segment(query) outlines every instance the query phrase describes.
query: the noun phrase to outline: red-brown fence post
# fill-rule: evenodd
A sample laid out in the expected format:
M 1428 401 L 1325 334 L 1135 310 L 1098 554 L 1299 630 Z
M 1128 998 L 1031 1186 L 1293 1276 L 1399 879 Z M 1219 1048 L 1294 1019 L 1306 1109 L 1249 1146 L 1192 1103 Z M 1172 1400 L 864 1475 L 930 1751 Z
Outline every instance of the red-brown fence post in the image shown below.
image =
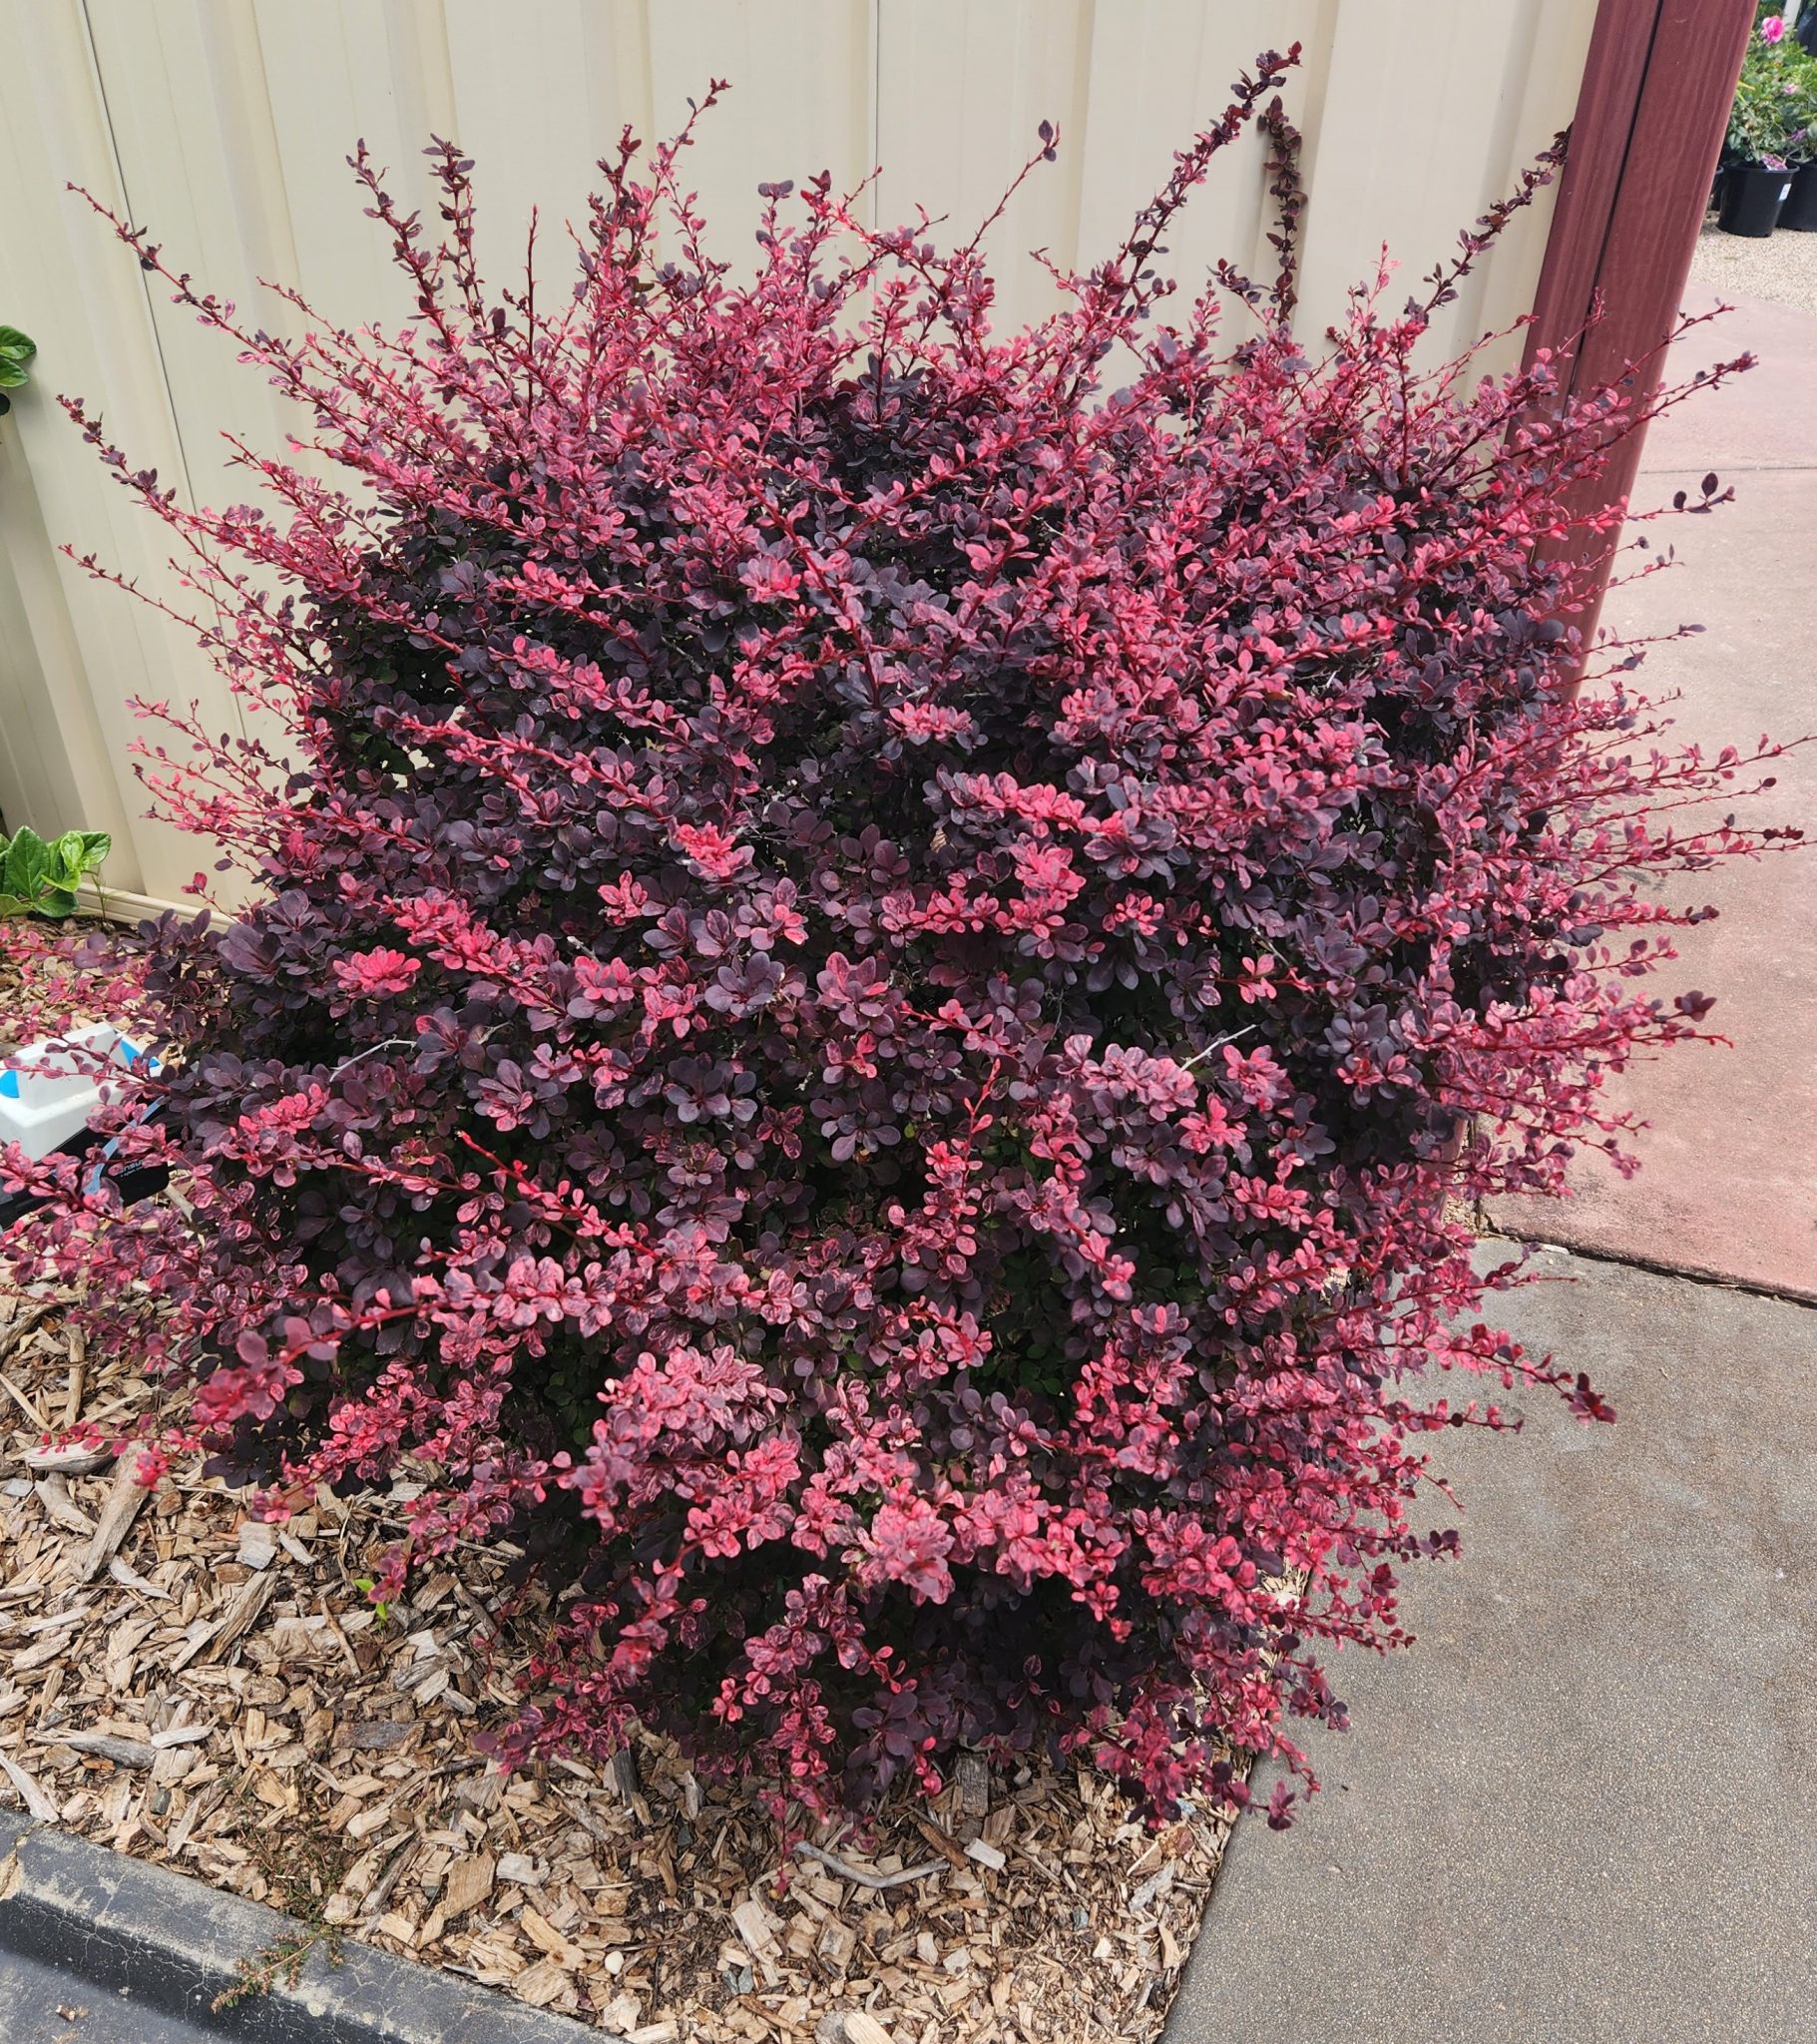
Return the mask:
M 1563 394 L 1623 379 L 1641 399 L 1656 387 L 1662 366 L 1658 351 L 1677 315 L 1725 132 L 1734 86 L 1755 16 L 1755 0 L 1599 0 L 1528 339 L 1528 352 L 1551 347 L 1563 370 Z M 1618 535 L 1588 533 L 1582 538 L 1577 624 L 1589 651 Z M 1621 441 L 1603 474 L 1585 486 L 1572 511 L 1586 515 L 1625 502 L 1637 470 L 1644 434 Z M 1585 331 L 1598 299 L 1601 317 Z

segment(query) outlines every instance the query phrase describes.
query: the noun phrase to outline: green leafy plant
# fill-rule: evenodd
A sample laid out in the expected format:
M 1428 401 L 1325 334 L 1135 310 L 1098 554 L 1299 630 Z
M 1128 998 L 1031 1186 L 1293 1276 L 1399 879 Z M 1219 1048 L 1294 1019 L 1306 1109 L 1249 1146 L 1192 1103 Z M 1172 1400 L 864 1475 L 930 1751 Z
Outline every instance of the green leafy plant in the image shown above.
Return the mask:
M 1782 17 L 1772 15 L 1749 42 L 1731 110 L 1724 155 L 1730 163 L 1753 164 L 1782 169 L 1808 159 L 1813 152 L 1808 134 L 1817 115 L 1817 65 L 1804 51 L 1784 37 Z
M 0 324 L 0 416 L 10 410 L 11 400 L 5 393 L 9 390 L 23 386 L 28 380 L 28 365 L 36 353 L 36 344 L 29 336 L 13 326 Z
M 1787 158 L 1794 167 L 1817 159 L 1817 57 L 1798 45 L 1786 44 L 1784 48 L 1785 80 L 1782 95 L 1788 117 L 1794 125 L 1787 139 Z
M 68 917 L 76 907 L 76 889 L 84 878 L 99 868 L 111 851 L 111 837 L 105 832 L 69 830 L 49 841 L 27 826 L 23 826 L 9 839 L 0 835 L 0 916 L 33 913 L 56 918 Z

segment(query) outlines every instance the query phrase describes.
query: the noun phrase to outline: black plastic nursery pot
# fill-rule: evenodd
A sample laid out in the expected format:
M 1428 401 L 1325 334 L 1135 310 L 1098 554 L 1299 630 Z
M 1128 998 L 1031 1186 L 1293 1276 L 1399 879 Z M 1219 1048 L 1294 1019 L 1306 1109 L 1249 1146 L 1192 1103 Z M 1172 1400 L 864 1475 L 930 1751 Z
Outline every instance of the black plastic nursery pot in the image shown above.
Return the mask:
M 1792 188 L 1793 173 L 1752 164 L 1731 166 L 1724 180 L 1718 226 L 1726 233 L 1753 238 L 1769 238 L 1778 222 L 1782 206 Z
M 1778 227 L 1796 232 L 1817 233 L 1817 160 L 1800 166 L 1792 177 L 1790 193 L 1779 214 Z
M 117 1190 L 124 1207 L 163 1191 L 170 1180 L 168 1168 L 158 1165 L 134 1165 L 122 1169 L 117 1160 L 118 1139 L 104 1140 L 86 1127 L 56 1146 L 53 1154 L 93 1159 L 83 1179 L 84 1191 L 99 1191 L 105 1181 Z M 46 1204 L 42 1198 L 24 1193 L 0 1194 L 0 1236 L 16 1221 Z

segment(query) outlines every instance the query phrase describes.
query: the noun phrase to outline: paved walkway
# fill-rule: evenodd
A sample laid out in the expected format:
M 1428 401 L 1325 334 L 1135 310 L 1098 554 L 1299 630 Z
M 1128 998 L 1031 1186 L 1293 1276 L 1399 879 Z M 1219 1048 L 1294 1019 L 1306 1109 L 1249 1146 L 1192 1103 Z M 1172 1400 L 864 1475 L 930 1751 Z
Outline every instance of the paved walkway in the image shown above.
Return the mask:
M 1644 1168 L 1630 1181 L 1593 1156 L 1576 1167 L 1571 1202 L 1503 1201 L 1494 1218 L 1509 1233 L 1817 1299 L 1817 852 L 1798 851 L 1674 881 L 1682 900 L 1717 905 L 1718 920 L 1680 934 L 1681 961 L 1656 983 L 1667 994 L 1695 985 L 1718 996 L 1709 1024 L 1732 1039 L 1735 1048 L 1685 1046 L 1614 1081 L 1610 1096 L 1652 1123 L 1634 1146 Z M 1644 528 L 1677 547 L 1680 566 L 1610 595 L 1604 620 L 1619 632 L 1652 633 L 1694 619 L 1705 633 L 1652 651 L 1638 680 L 1654 695 L 1678 690 L 1677 731 L 1713 756 L 1725 745 L 1817 732 L 1817 313 L 1746 299 L 1721 321 L 1694 331 L 1673 366 L 1679 372 L 1752 348 L 1761 364 L 1726 387 L 1690 401 L 1651 428 L 1635 501 L 1660 503 L 1713 468 L 1738 498 L 1712 515 Z M 1743 811 L 1753 821 L 1800 824 L 1817 840 L 1817 744 L 1776 766 L 1779 785 Z
M 1585 1427 L 1553 1397 L 1522 1397 L 1530 1422 L 1518 1438 L 1446 1432 L 1439 1458 L 1465 1504 L 1463 1559 L 1409 1570 L 1405 1610 L 1418 1644 L 1393 1658 L 1339 1656 L 1334 1684 L 1352 1706 L 1353 1730 L 1313 1745 L 1324 1788 L 1285 1835 L 1240 1825 L 1167 2030 L 1168 2044 L 1770 2044 L 1817 2037 L 1817 1309 L 1552 1252 L 1543 1262 L 1562 1278 L 1506 1300 L 1515 1330 L 1584 1366 L 1619 1412 L 1615 1426 Z

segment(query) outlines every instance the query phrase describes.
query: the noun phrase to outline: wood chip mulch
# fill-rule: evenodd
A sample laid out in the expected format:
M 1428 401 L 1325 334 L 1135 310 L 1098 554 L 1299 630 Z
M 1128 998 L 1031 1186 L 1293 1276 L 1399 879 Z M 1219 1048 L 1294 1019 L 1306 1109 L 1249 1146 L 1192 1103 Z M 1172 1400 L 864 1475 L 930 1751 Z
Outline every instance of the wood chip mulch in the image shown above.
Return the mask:
M 0 1793 L 94 1840 L 289 1911 L 307 1926 L 298 1946 L 349 1936 L 470 1977 L 641 2044 L 786 2039 L 786 2044 L 1067 2044 L 1153 2038 L 1177 1984 L 1228 1829 L 1207 1815 L 1150 1834 L 1112 1786 L 1083 1772 L 994 1774 L 969 1760 L 936 1804 L 893 1808 L 862 1831 L 818 1832 L 784 1865 L 776 1826 L 748 1796 L 697 1784 L 674 1746 L 650 1736 L 606 1766 L 560 1761 L 505 1777 L 471 1746 L 474 1732 L 509 1717 L 543 1607 L 503 1580 L 507 1555 L 474 1551 L 428 1576 L 381 1619 L 360 1588 L 406 1494 L 318 1504 L 279 1528 L 251 1522 L 237 1496 L 180 1467 L 148 1496 L 119 1463 L 76 1474 L 44 1467 L 43 1437 L 85 1417 L 111 1433 L 132 1425 L 152 1393 L 123 1359 L 86 1357 L 52 1302 L 19 1308 L 0 1336 Z

